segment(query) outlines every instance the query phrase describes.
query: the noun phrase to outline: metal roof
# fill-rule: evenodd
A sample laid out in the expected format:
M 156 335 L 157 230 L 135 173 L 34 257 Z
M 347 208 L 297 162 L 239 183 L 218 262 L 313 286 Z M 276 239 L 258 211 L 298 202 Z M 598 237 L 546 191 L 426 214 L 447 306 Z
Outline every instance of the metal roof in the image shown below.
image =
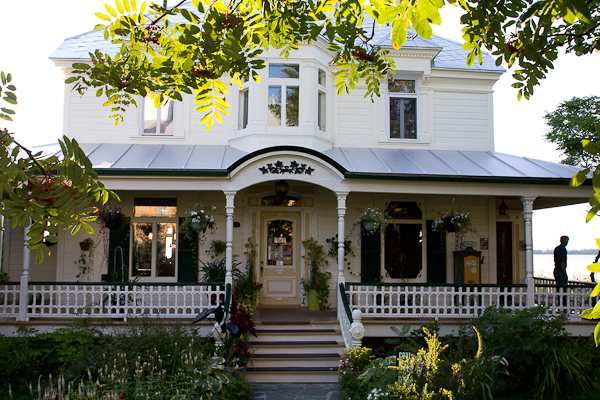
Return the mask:
M 279 146 L 266 148 L 250 153 L 224 145 L 117 144 L 111 143 L 99 144 L 84 143 L 79 145 L 88 155 L 98 175 L 155 175 L 226 176 L 245 161 L 275 152 L 304 153 L 317 157 L 340 171 L 347 178 L 383 178 L 398 179 L 480 181 L 515 183 L 531 182 L 542 183 L 553 183 L 568 180 L 580 169 L 572 166 L 490 151 L 471 151 L 337 147 L 321 152 L 306 148 L 291 146 Z M 34 150 L 43 150 L 46 154 L 60 153 L 59 146 L 38 146 Z
M 436 68 L 482 70 L 504 72 L 505 68 L 496 66 L 493 58 L 483 51 L 483 64 L 476 62 L 470 67 L 465 66 L 468 52 L 462 49 L 462 44 L 436 35 L 432 36 L 431 40 L 426 40 L 415 34 L 414 30 L 408 29 L 408 39 L 402 48 L 435 48 L 441 50 L 432 63 L 432 67 Z M 91 31 L 65 39 L 63 43 L 48 57 L 54 60 L 79 60 L 86 61 L 91 59 L 88 53 L 97 50 L 110 55 L 116 54 L 120 50 L 120 45 L 116 45 L 104 40 L 103 30 Z M 391 48 L 391 27 L 385 26 L 375 30 L 372 44 Z M 178 8 L 197 11 L 191 2 L 187 2 Z M 171 16 L 171 21 L 185 23 L 190 22 L 179 16 Z M 372 27 L 373 20 L 366 15 L 363 24 Z

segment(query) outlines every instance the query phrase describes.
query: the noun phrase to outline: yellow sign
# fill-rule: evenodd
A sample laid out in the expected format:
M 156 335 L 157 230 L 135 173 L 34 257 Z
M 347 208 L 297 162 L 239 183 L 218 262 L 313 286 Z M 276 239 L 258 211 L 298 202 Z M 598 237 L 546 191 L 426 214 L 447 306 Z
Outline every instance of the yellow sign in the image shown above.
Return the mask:
M 480 284 L 480 279 L 479 269 L 480 267 L 479 262 L 479 258 L 475 256 L 466 256 L 464 259 L 464 284 Z

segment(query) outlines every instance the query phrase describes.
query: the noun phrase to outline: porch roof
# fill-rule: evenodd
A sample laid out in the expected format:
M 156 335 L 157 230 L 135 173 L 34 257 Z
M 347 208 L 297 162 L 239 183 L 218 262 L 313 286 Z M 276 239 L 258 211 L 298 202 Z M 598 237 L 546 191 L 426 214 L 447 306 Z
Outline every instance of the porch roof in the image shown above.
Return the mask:
M 343 174 L 346 179 L 378 179 L 514 183 L 566 184 L 580 168 L 572 166 L 490 151 L 360 148 L 337 147 L 321 152 L 307 148 L 291 146 L 278 146 L 266 148 L 250 153 L 225 145 L 184 145 L 93 143 L 80 144 L 92 162 L 95 170 L 101 175 L 176 176 L 206 176 L 227 177 L 235 169 L 248 160 L 277 152 L 304 153 L 321 159 Z M 60 153 L 57 146 L 42 146 L 35 148 L 48 153 Z

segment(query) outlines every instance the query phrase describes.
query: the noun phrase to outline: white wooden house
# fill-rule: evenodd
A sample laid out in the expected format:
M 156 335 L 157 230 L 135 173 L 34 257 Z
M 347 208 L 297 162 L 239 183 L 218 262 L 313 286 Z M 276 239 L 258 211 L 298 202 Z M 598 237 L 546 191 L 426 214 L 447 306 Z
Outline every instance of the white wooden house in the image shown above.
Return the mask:
M 156 110 L 140 99 L 138 108 L 130 107 L 123 123 L 115 128 L 102 99 L 91 92 L 82 97 L 65 85 L 63 134 L 76 139 L 87 152 L 104 184 L 121 196 L 120 206 L 130 223 L 124 232 L 98 228 L 93 238 L 97 244 L 89 273 L 79 277 L 80 243 L 87 235 L 63 233 L 57 246 L 41 266 L 24 262 L 23 229 L 7 229 L 3 268 L 15 283 L 28 273 L 28 293 L 52 299 L 22 309 L 20 319 L 81 315 L 90 317 L 156 315 L 163 317 L 187 317 L 216 302 L 225 287 L 198 286 L 198 262 L 210 259 L 209 244 L 214 239 L 226 241 L 228 267 L 236 256 L 243 261 L 244 245 L 251 236 L 258 245 L 256 280 L 263 284 L 258 307 L 306 308 L 300 280 L 307 276 L 301 241 L 313 236 L 329 250 L 326 240 L 336 235 L 350 239 L 355 257 L 329 259 L 331 305 L 337 310 L 346 345 L 351 344 L 350 319 L 340 299 L 347 298 L 349 310 L 360 309 L 367 335 L 390 336 L 389 325 L 408 320 L 454 321 L 479 315 L 487 305 L 520 308 L 538 304 L 553 305 L 551 312 L 569 312 L 574 318 L 590 304 L 588 288 L 574 288 L 568 307 L 553 302 L 553 287 L 533 286 L 532 210 L 586 202 L 592 192 L 591 187 L 569 188 L 568 181 L 578 169 L 574 167 L 494 152 L 494 85 L 505 70 L 484 53 L 482 65 L 465 66 L 466 53 L 459 43 L 435 36 L 430 40 L 410 37 L 400 50 L 392 50 L 388 28 L 377 32 L 374 43 L 389 48 L 398 70 L 391 81 L 382 83 L 381 97 L 365 98 L 365 84 L 349 94 L 336 95 L 330 54 L 324 42 L 302 47 L 283 60 L 276 50 L 266 54 L 267 67 L 259 72 L 261 83 L 246 82 L 242 91 L 232 86 L 226 100 L 231 106 L 229 115 L 208 133 L 190 97 Z M 431 229 L 432 221 L 453 206 L 469 214 L 477 232 L 466 238 L 483 259 L 471 286 L 455 283 L 454 235 L 441 235 Z M 89 61 L 89 51 L 117 52 L 115 47 L 103 40 L 101 30 L 67 38 L 49 58 L 69 77 L 72 63 Z M 178 234 L 178 221 L 198 203 L 217 206 L 217 231 L 202 242 L 186 241 Z M 111 290 L 128 292 L 138 299 L 132 307 L 97 305 L 106 288 L 101 275 L 118 273 L 141 278 L 136 286 L 113 286 Z M 367 206 L 391 211 L 390 229 L 364 237 L 353 224 Z M 18 284 L 4 286 L 0 316 L 19 318 Z M 269 228 L 282 223 L 293 232 L 285 243 L 274 241 Z M 400 246 L 409 272 L 394 270 L 394 250 Z M 355 322 L 355 340 L 361 339 L 361 328 Z M 499 215 L 502 202 L 508 210 Z M 10 292 L 16 300 L 9 305 Z

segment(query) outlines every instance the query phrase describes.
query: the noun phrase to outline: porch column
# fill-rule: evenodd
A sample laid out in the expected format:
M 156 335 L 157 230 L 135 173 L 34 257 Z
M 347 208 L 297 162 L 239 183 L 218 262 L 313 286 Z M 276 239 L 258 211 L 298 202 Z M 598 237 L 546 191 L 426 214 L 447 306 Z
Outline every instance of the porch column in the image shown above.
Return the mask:
M 533 204 L 536 196 L 527 195 L 520 198 L 523 204 L 523 212 L 525 224 L 525 234 L 526 256 L 526 272 L 527 298 L 526 305 L 529 309 L 534 306 L 534 288 L 535 290 L 533 275 L 533 266 L 532 225 Z
M 232 271 L 232 261 L 233 251 L 232 247 L 233 235 L 233 221 L 234 203 L 235 191 L 225 191 L 224 193 L 226 197 L 226 213 L 227 217 L 226 226 L 226 270 L 225 283 L 233 284 Z
M 23 272 L 20 281 L 20 291 L 19 314 L 18 321 L 27 321 L 28 319 L 27 315 L 28 303 L 28 287 L 30 276 L 29 278 L 30 255 L 31 251 L 27 246 L 27 239 L 29 231 L 29 226 L 24 228 L 24 232 L 23 267 Z
M 338 272 L 338 287 L 340 283 L 345 283 L 344 269 L 345 259 L 345 222 L 346 202 L 346 198 L 349 192 L 336 192 L 337 198 L 338 226 L 338 252 L 337 256 Z

